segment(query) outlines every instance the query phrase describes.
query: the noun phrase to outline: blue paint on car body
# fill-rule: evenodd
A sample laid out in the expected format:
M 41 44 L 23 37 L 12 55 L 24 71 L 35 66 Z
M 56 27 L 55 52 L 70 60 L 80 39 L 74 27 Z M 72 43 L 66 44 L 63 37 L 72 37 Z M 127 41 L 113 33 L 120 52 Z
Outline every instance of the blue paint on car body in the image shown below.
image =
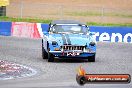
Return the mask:
M 52 22 L 49 26 L 49 28 L 46 34 L 46 30 L 44 33 L 44 37 L 43 39 L 44 43 L 42 49 L 43 47 L 45 52 L 44 52 L 48 57 L 48 59 L 53 59 L 52 60 L 52 62 L 54 57 L 65 58 L 74 58 L 78 57 L 87 59 L 94 62 L 95 61 L 96 47 L 96 42 L 93 35 L 89 31 L 89 27 L 84 24 L 78 23 L 79 22 L 74 22 L 68 21 L 70 22 L 65 21 L 62 21 L 58 22 Z M 52 55 L 52 58 L 51 57 L 50 55 Z M 48 47 L 47 45 L 48 42 Z M 91 57 L 93 58 L 90 58 Z

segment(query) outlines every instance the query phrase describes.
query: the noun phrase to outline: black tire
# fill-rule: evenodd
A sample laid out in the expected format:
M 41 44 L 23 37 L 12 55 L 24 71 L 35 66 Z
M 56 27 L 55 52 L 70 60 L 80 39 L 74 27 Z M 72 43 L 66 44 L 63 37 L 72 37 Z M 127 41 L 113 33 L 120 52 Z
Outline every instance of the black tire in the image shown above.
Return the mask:
M 43 59 L 47 59 L 48 57 L 48 55 L 43 46 L 43 39 L 42 41 L 42 57 Z
M 42 45 L 42 57 L 44 60 L 44 49 Z
M 89 57 L 88 60 L 90 62 L 95 62 L 95 53 L 94 55 Z
M 54 62 L 54 55 L 50 53 L 48 53 L 48 62 Z
M 44 60 L 44 51 L 43 42 L 43 38 L 42 40 L 42 57 Z
M 42 46 L 42 58 L 44 59 L 48 59 L 48 55 L 44 48 Z

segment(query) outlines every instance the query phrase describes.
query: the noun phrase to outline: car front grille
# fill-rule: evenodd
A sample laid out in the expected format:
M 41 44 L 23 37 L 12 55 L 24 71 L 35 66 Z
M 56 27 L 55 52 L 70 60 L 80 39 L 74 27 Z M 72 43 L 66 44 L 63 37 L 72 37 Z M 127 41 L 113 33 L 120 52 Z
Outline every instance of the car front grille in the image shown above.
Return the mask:
M 78 46 L 68 45 L 65 45 L 61 46 L 61 49 L 66 50 L 82 50 L 83 52 L 84 48 L 87 48 L 84 46 Z

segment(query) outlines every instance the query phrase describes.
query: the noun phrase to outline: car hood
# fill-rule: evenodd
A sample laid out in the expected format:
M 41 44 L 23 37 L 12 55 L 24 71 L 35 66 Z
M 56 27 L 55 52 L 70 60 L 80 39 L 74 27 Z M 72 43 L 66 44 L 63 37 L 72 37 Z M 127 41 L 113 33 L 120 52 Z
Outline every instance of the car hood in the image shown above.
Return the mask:
M 82 34 L 49 34 L 48 38 L 52 43 L 52 41 L 56 41 L 58 44 L 59 45 L 79 45 L 83 46 L 89 44 L 92 40 L 91 36 Z

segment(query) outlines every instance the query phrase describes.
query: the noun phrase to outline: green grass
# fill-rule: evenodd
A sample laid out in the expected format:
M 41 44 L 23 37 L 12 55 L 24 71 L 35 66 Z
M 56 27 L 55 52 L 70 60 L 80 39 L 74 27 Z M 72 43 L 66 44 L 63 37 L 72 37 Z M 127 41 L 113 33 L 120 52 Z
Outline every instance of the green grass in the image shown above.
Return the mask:
M 33 18 L 35 19 L 31 18 L 19 18 L 5 17 L 1 17 L 0 15 L 0 21 L 5 21 L 18 22 L 30 22 L 35 23 L 33 22 L 38 23 L 49 23 L 53 20 L 49 19 L 43 19 Z M 92 26 L 92 25 L 97 26 L 128 26 L 132 27 L 132 23 L 128 23 L 120 24 L 122 23 L 117 24 L 111 23 L 104 23 L 90 22 L 86 22 L 87 25 Z
M 85 23 L 89 26 L 119 26 L 132 27 L 132 23 L 126 23 L 122 24 L 122 23 L 117 24 L 111 23 L 102 23 L 90 22 Z
M 48 19 L 44 20 L 45 19 L 32 18 L 18 18 L 6 17 L 2 17 L 1 15 L 0 20 L 1 21 L 6 21 L 19 22 L 26 22 L 39 23 L 49 23 L 53 20 Z

